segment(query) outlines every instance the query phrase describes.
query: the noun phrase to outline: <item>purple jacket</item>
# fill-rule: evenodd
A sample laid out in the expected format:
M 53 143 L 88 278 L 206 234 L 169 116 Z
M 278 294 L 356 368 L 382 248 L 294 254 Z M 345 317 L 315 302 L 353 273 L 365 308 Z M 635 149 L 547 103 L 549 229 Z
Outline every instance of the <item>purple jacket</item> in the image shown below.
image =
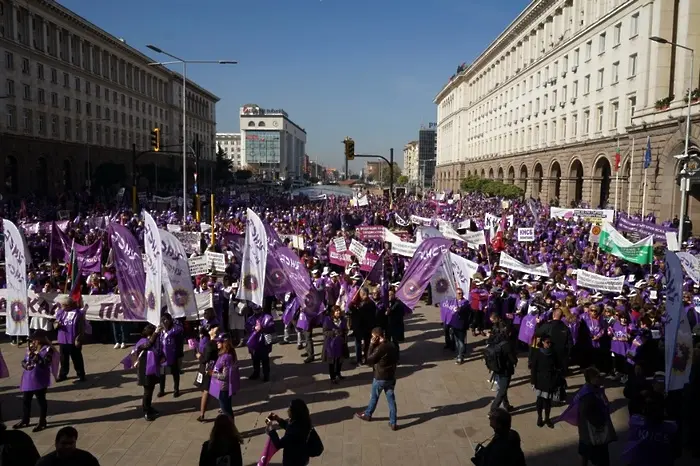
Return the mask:
M 29 392 L 49 388 L 51 381 L 51 375 L 56 375 L 59 361 L 55 351 L 52 346 L 44 346 L 37 352 L 27 352 L 22 362 L 22 367 L 24 371 L 21 377 L 20 388 L 20 392 Z
M 177 324 L 173 324 L 173 326 L 168 330 L 163 329 L 160 334 L 160 346 L 164 360 L 161 365 L 167 366 L 174 365 L 177 361 L 177 347 L 178 337 L 183 331 L 183 327 Z
M 274 331 L 274 320 L 270 314 L 254 314 L 248 318 L 246 325 L 246 329 L 250 334 L 247 345 L 251 354 L 258 352 L 270 352 L 272 345 L 267 343 L 265 339 L 265 334 L 272 334 Z M 259 323 L 261 327 L 260 331 L 255 330 L 255 326 Z
M 61 309 L 56 312 L 56 321 L 58 325 L 58 343 L 73 345 L 80 331 L 84 318 L 84 313 L 79 309 L 65 310 Z
M 218 357 L 213 369 L 209 390 L 209 394 L 214 398 L 218 398 L 220 393 L 224 392 L 232 395 L 236 393 L 240 387 L 240 374 L 238 369 L 238 365 L 232 354 L 223 354 Z

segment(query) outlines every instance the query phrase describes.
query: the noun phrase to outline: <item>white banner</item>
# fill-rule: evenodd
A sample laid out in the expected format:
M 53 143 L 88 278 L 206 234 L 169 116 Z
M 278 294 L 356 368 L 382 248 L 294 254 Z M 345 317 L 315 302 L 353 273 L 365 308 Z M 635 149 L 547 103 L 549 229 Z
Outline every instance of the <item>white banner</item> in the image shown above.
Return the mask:
M 347 246 L 346 241 L 344 237 L 337 237 L 333 239 L 333 243 L 336 249 L 336 252 L 341 253 L 347 251 Z
M 206 256 L 194 256 L 187 259 L 190 276 L 194 276 L 206 274 L 209 272 L 209 265 Z
M 578 219 L 582 219 L 589 222 L 601 224 L 604 220 L 610 223 L 614 223 L 614 210 L 610 209 L 574 209 L 566 208 L 550 207 L 550 218 L 560 218 L 569 219 L 573 218 Z
M 241 275 L 237 295 L 237 299 L 250 301 L 261 307 L 263 303 L 265 278 L 267 261 L 267 243 L 268 245 L 267 235 L 261 220 L 253 210 L 247 209 L 246 235 L 243 253 L 243 260 L 241 266 Z
M 27 258 L 25 254 L 26 248 L 23 237 L 15 224 L 8 220 L 3 219 L 5 258 L 5 263 L 7 290 L 1 290 L 6 292 L 6 301 L 10 303 L 6 305 L 6 334 L 16 336 L 29 336 L 28 313 Z
M 357 206 L 368 206 L 369 204 L 368 198 L 367 195 L 359 195 L 357 199 Z
M 465 298 L 468 298 L 470 287 L 470 283 L 471 279 L 478 270 L 478 264 L 456 254 L 450 252 L 450 260 L 455 280 L 457 287 L 461 288 L 464 293 Z
M 162 244 L 162 252 L 164 273 L 162 278 L 166 303 L 170 314 L 176 318 L 197 316 L 197 310 L 195 301 L 193 285 L 190 273 L 190 268 L 184 247 L 170 232 L 159 230 Z M 203 258 L 205 267 L 207 258 Z
M 533 242 L 535 239 L 535 230 L 532 226 L 528 228 L 518 228 L 518 232 L 517 235 L 518 241 L 523 242 Z
M 487 230 L 491 228 L 497 230 L 500 224 L 502 217 L 497 216 L 487 213 L 485 215 L 484 228 L 482 229 Z M 514 223 L 514 216 L 509 214 L 506 218 L 507 228 L 513 227 Z
M 223 253 L 219 253 L 211 251 L 206 251 L 205 256 L 208 264 L 211 271 L 220 274 L 225 274 L 226 264 L 225 256 Z
M 173 235 L 178 239 L 185 249 L 188 255 L 194 253 L 200 254 L 201 244 L 201 232 L 190 232 L 172 231 Z
M 621 293 L 625 282 L 625 276 L 615 277 L 607 277 L 580 269 L 577 269 L 577 284 L 578 286 L 610 293 Z
M 429 226 L 433 223 L 431 218 L 421 217 L 415 215 L 411 215 L 410 218 L 411 223 L 425 226 Z
M 182 225 L 172 224 L 167 224 L 167 231 L 170 232 L 181 232 L 182 227 L 180 226 Z
M 597 224 L 593 224 L 589 232 L 589 242 L 594 244 L 598 244 L 600 240 L 600 235 L 602 231 L 601 225 Z
M 394 214 L 394 217 L 397 225 L 404 227 L 408 226 L 410 223 L 410 222 L 405 220 L 398 214 Z
M 676 252 L 681 250 L 678 240 L 677 233 L 672 231 L 670 232 L 665 232 L 665 234 L 667 245 L 668 250 Z
M 399 241 L 401 242 L 397 242 L 391 243 L 391 253 L 405 257 L 413 257 L 413 256 L 419 244 L 416 243 Z
M 144 267 L 146 274 L 146 285 L 145 289 L 146 305 L 146 318 L 148 322 L 156 326 L 160 325 L 161 311 L 162 281 L 163 258 L 162 253 L 162 245 L 159 231 L 155 222 L 151 215 L 145 209 L 142 213 L 144 222 L 144 246 L 145 256 Z
M 687 274 L 696 284 L 700 284 L 700 259 L 687 252 L 676 252 L 677 256 L 682 264 L 683 268 Z
M 550 275 L 547 264 L 545 263 L 533 265 L 527 265 L 510 256 L 506 252 L 501 252 L 499 262 L 499 266 L 508 269 L 513 270 L 532 275 L 539 276 L 544 276 L 546 277 Z
M 443 257 L 442 263 L 430 280 L 432 302 L 439 303 L 446 299 L 450 299 L 456 296 L 456 288 L 457 288 L 453 271 L 449 255 L 445 254 Z
M 361 262 L 364 260 L 368 250 L 363 244 L 356 240 L 352 238 L 349 248 L 348 248 L 351 253 L 356 256 L 359 261 Z
M 120 295 L 110 294 L 108 295 L 82 295 L 83 306 L 82 310 L 86 313 L 86 319 L 92 321 L 125 321 Z M 54 320 L 56 311 L 60 308 L 60 302 L 68 297 L 68 294 L 50 293 L 36 293 L 30 290 L 27 294 L 28 298 L 26 308 L 27 317 L 40 317 Z M 196 306 L 197 316 L 187 317 L 190 321 L 202 316 L 204 310 L 211 306 L 211 293 L 201 293 L 194 296 L 194 301 Z M 6 308 L 8 289 L 0 289 L 0 312 Z

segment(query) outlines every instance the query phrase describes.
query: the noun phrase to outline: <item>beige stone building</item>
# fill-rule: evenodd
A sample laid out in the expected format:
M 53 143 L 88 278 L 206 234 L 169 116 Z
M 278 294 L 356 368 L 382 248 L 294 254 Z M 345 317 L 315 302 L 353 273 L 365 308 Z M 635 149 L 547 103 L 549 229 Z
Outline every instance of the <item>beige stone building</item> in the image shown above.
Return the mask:
M 690 70 L 691 54 L 683 49 L 651 41 L 650 37 L 660 37 L 700 52 L 700 32 L 694 25 L 700 24 L 700 1 L 690 0 L 540 0 L 532 2 L 516 19 L 471 65 L 461 65 L 436 97 L 438 120 L 438 164 L 436 178 L 437 189 L 458 189 L 461 178 L 473 175 L 519 184 L 529 196 L 547 201 L 557 198 L 562 206 L 582 202 L 595 206 L 617 204 L 619 210 L 641 211 L 644 188 L 644 155 L 649 137 L 652 159 L 646 174 L 646 212 L 653 211 L 661 221 L 679 213 L 680 193 L 677 177 L 682 164 L 673 156 L 683 154 L 688 103 L 684 99 L 690 87 L 699 98 L 700 58 Z M 689 153 L 700 153 L 700 104 L 693 104 Z M 700 187 L 692 182 L 688 195 L 688 211 L 694 221 L 700 222 Z M 620 167 L 616 172 L 616 148 L 620 147 Z

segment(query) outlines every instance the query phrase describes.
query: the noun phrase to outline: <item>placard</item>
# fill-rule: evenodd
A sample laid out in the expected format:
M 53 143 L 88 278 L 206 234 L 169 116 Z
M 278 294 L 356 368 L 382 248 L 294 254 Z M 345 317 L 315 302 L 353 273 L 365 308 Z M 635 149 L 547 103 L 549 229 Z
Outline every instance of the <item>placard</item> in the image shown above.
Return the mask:
M 172 233 L 181 243 L 188 254 L 196 253 L 200 253 L 201 243 L 200 245 L 201 237 L 201 232 L 181 232 L 174 231 L 170 233 Z
M 200 275 L 207 274 L 209 270 L 209 264 L 208 260 L 206 256 L 195 256 L 188 259 L 188 264 L 190 272 L 190 276 L 195 276 Z
M 341 253 L 347 251 L 347 246 L 346 241 L 344 237 L 338 237 L 333 239 L 333 243 L 335 247 L 337 252 Z
M 349 251 L 358 258 L 359 261 L 363 261 L 367 253 L 368 249 L 358 241 L 353 238 L 349 247 Z
M 588 288 L 605 292 L 617 293 L 621 293 L 625 282 L 625 276 L 613 277 L 608 277 L 597 274 L 581 269 L 577 270 L 577 286 Z
M 518 228 L 518 234 L 517 232 L 518 241 L 523 242 L 533 242 L 535 239 L 535 230 L 532 226 L 527 228 Z
M 210 251 L 206 251 L 205 254 L 206 261 L 209 266 L 211 271 L 219 273 L 224 273 L 226 267 L 225 256 L 223 253 L 219 253 Z

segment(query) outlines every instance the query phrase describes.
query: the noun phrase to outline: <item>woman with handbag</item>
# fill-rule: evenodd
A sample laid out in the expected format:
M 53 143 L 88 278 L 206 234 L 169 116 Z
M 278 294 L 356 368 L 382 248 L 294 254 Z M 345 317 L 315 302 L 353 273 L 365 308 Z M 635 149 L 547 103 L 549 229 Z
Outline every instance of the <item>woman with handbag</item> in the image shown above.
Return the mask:
M 202 392 L 200 404 L 200 415 L 196 420 L 200 422 L 205 422 L 205 416 L 209 394 L 211 378 L 210 372 L 212 371 L 218 358 L 218 351 L 216 339 L 216 335 L 219 328 L 215 326 L 208 329 L 208 338 L 202 337 L 196 350 L 196 358 L 199 362 L 199 367 L 195 381 L 195 386 L 199 387 Z
M 308 408 L 304 401 L 300 399 L 293 399 L 287 411 L 289 419 L 284 420 L 274 413 L 270 413 L 266 421 L 268 434 L 272 443 L 277 450 L 283 450 L 282 466 L 307 466 L 310 458 L 320 456 L 323 451 L 323 445 L 320 438 L 312 425 Z M 281 439 L 273 426 L 274 421 L 286 432 Z
M 531 366 L 531 382 L 536 392 L 537 426 L 542 428 L 545 424 L 550 428 L 554 428 L 554 424 L 550 419 L 550 414 L 552 405 L 552 401 L 558 389 L 560 374 L 560 369 L 558 366 L 558 361 L 552 350 L 552 345 L 550 335 L 544 335 L 541 339 L 541 346 L 534 354 Z

